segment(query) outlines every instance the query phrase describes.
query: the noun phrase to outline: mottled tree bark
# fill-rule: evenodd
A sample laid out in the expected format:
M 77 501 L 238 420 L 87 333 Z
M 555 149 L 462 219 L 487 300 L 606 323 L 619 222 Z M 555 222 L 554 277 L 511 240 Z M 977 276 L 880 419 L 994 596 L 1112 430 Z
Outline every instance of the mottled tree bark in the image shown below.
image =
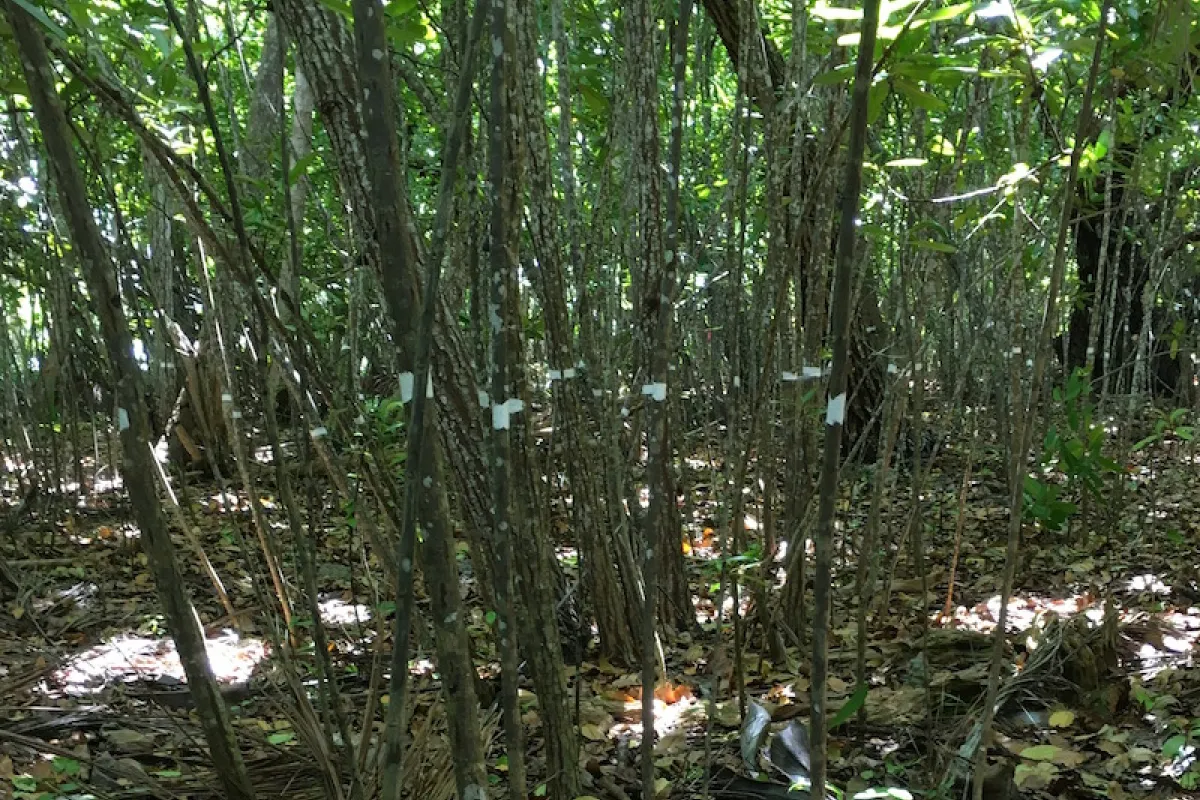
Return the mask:
M 491 467 L 495 524 L 492 533 L 497 554 L 495 568 L 496 628 L 501 665 L 501 706 L 508 756 L 508 794 L 511 800 L 524 800 L 526 791 L 524 743 L 518 704 L 519 663 L 512 588 L 513 533 L 511 525 L 510 488 L 512 418 L 524 408 L 524 400 L 510 381 L 510 358 L 519 360 L 521 320 L 515 249 L 520 227 L 514 214 L 519 202 L 515 178 L 511 173 L 509 94 L 508 78 L 514 58 L 512 53 L 514 38 L 510 35 L 506 0 L 491 3 L 492 62 L 488 122 L 488 186 L 490 206 L 488 248 L 490 267 L 490 320 Z
M 413 410 L 410 423 L 405 503 L 397 560 L 400 570 L 396 594 L 396 619 L 391 670 L 391 703 L 387 713 L 383 760 L 385 797 L 399 799 L 404 776 L 400 774 L 407 725 L 406 706 L 409 640 L 414 604 L 413 562 L 418 514 L 425 541 L 425 573 L 431 594 L 436 653 L 448 718 L 457 793 L 462 800 L 482 800 L 486 795 L 487 780 L 470 648 L 459 593 L 447 495 L 439 449 L 425 430 L 426 386 L 432 330 L 416 324 L 423 304 L 414 290 L 418 249 L 411 233 L 397 135 L 397 121 L 383 8 L 379 0 L 353 0 L 358 82 L 364 113 L 364 156 L 373 215 L 362 220 L 367 238 L 376 246 L 377 268 L 390 317 L 402 375 L 408 375 Z M 430 278 L 435 284 L 442 265 L 434 262 Z M 435 404 L 428 404 L 429 415 L 436 419 Z
M 542 80 L 536 68 L 536 6 L 527 0 L 517 3 L 517 36 L 520 43 L 518 65 L 519 116 L 530 195 L 530 206 L 527 223 L 537 260 L 532 278 L 541 303 L 548 344 L 549 367 L 557 377 L 551 383 L 557 418 L 556 432 L 562 439 L 572 497 L 572 511 L 580 542 L 589 595 L 596 616 L 602 652 L 611 659 L 633 664 L 638 654 L 635 624 L 638 612 L 637 576 L 623 573 L 616 548 L 623 546 L 619 539 L 605 535 L 609 516 L 599 472 L 604 463 L 595 430 L 594 415 L 589 414 L 588 379 L 594 377 L 579 361 L 571 330 L 561 243 L 558 236 L 561 213 L 550 182 L 551 168 Z
M 170 535 L 155 489 L 148 413 L 142 392 L 140 370 L 133 356 L 132 340 L 116 281 L 116 272 L 87 199 L 86 187 L 71 145 L 68 123 L 55 87 L 55 80 L 39 25 L 19 6 L 10 0 L 3 5 L 15 37 L 29 90 L 29 99 L 37 116 L 69 230 L 100 324 L 111 368 L 115 374 L 117 394 L 117 423 L 123 451 L 123 476 L 142 535 L 143 545 L 210 751 L 225 793 L 234 800 L 251 800 L 255 794 L 237 744 L 229 714 L 208 661 L 204 635 L 184 587 Z
M 297 44 L 296 53 L 312 87 L 316 108 L 322 119 L 335 159 L 339 184 L 350 212 L 355 248 L 362 266 L 372 275 L 380 276 L 380 244 L 376 231 L 376 208 L 371 198 L 370 169 L 366 159 L 358 81 L 353 62 L 354 45 L 343 22 L 314 0 L 280 0 L 277 8 Z M 491 596 L 494 554 L 488 534 L 492 527 L 491 490 L 482 444 L 484 440 L 472 355 L 457 325 L 457 316 L 443 297 L 438 300 L 432 360 L 435 403 L 438 409 L 434 426 L 457 490 L 454 494 L 475 554 L 474 565 L 486 595 Z M 398 301 L 410 308 L 420 308 L 417 298 L 420 280 L 414 269 L 409 271 L 395 288 Z M 397 229 L 404 248 L 416 254 L 419 245 L 410 226 L 406 224 Z

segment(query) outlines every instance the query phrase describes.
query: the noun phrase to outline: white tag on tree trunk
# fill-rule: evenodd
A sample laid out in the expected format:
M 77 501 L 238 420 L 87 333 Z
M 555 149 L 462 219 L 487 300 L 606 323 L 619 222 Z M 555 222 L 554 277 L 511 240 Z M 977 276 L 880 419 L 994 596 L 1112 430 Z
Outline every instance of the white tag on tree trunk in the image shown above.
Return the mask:
M 846 393 L 844 392 L 829 400 L 827 408 L 826 425 L 843 424 L 845 415 L 846 397 Z
M 399 375 L 399 382 L 401 403 L 407 403 L 412 399 L 414 382 L 415 378 L 413 372 L 404 372 Z
M 507 430 L 510 426 L 510 418 L 512 414 L 518 413 L 523 410 L 523 401 L 518 398 L 510 398 L 501 404 L 496 404 L 492 406 L 492 424 L 494 430 Z
M 814 379 L 822 377 L 822 368 L 818 366 L 804 366 L 802 369 L 802 376 L 806 379 Z
M 666 401 L 667 385 L 665 382 L 657 382 L 643 385 L 641 391 L 643 395 L 647 395 L 656 402 Z
M 117 411 L 118 423 L 118 428 L 120 432 L 130 428 L 130 421 L 128 411 L 122 407 L 118 407 Z

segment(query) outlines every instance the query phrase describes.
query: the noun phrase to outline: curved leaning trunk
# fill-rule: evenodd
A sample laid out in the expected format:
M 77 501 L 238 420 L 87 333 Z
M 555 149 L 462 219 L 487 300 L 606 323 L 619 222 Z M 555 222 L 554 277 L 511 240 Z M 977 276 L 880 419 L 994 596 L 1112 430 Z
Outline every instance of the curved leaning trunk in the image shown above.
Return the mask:
M 253 800 L 255 793 L 239 749 L 228 709 L 219 691 L 207 656 L 204 633 L 184 587 L 171 536 L 157 496 L 149 442 L 150 434 L 149 417 L 142 390 L 141 372 L 133 357 L 132 339 L 116 281 L 116 271 L 87 200 L 87 189 L 75 157 L 68 124 L 55 83 L 40 25 L 14 2 L 2 4 L 12 28 L 29 89 L 29 99 L 39 123 L 55 185 L 100 325 L 111 368 L 116 379 L 117 423 L 123 451 L 122 472 L 156 586 L 212 758 L 226 795 L 234 800 Z

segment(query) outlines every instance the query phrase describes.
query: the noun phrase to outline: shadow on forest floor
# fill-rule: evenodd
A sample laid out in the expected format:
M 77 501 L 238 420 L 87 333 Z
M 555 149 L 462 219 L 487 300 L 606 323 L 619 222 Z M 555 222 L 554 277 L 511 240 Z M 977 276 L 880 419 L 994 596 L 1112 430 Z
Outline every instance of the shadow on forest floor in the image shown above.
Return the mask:
M 1198 577 L 1200 506 L 1187 466 L 1160 465 L 1152 499 L 1146 486 L 1129 497 L 1108 537 L 1032 533 L 1010 610 L 1010 632 L 994 761 L 1009 764 L 1015 791 L 1029 797 L 1174 797 L 1187 788 L 1200 735 L 1200 674 L 1193 660 L 1200 629 Z M 35 504 L 5 549 L 20 588 L 0 608 L 0 782 L 29 796 L 70 797 L 79 785 L 120 793 L 137 788 L 156 796 L 216 796 L 178 660 L 163 629 L 154 589 L 126 504 L 113 494 L 99 494 L 80 504 L 55 498 Z M 880 785 L 930 786 L 933 762 L 953 778 L 953 750 L 969 735 L 987 673 L 1007 515 L 1003 488 L 985 478 L 971 485 L 951 614 L 941 614 L 948 584 L 945 568 L 930 569 L 925 600 L 903 554 L 884 611 L 875 619 L 867 645 L 870 685 L 862 706 L 865 723 L 851 721 L 833 733 L 833 776 L 853 791 Z M 201 541 L 239 614 L 229 617 L 185 540 L 178 543 L 187 583 L 209 635 L 209 656 L 231 706 L 255 780 L 268 793 L 320 797 L 321 780 L 272 675 L 272 651 L 254 611 L 258 604 L 233 527 L 250 528 L 244 499 L 211 496 L 194 505 Z M 730 692 L 729 644 L 708 626 L 664 640 L 668 679 L 657 694 L 659 768 L 677 796 L 700 796 L 704 782 L 706 701 L 716 677 L 720 694 L 712 721 L 712 767 L 725 776 L 752 769 L 738 752 L 739 709 Z M 378 625 L 388 622 L 391 608 L 351 554 L 361 547 L 352 528 L 333 522 L 324 541 L 321 566 L 322 610 L 345 697 L 360 719 L 378 646 Z M 580 684 L 580 731 L 589 792 L 637 794 L 636 739 L 640 734 L 640 678 L 634 668 L 587 660 L 570 678 Z M 790 647 L 786 663 L 771 663 L 752 636 L 742 661 L 746 689 L 778 726 L 808 714 L 807 652 Z M 831 706 L 850 702 L 854 691 L 852 570 L 839 574 L 832 643 Z M 717 549 L 710 500 L 690 497 L 687 557 L 702 619 L 713 612 L 709 582 Z M 928 563 L 948 563 L 956 528 L 957 478 L 934 473 L 927 494 Z M 434 732 L 437 681 L 431 662 L 420 656 L 414 663 L 418 714 Z M 494 672 L 494 654 L 483 612 L 475 607 L 470 627 L 485 676 Z M 535 697 L 524 705 L 531 742 L 531 774 L 539 774 L 539 748 Z M 905 519 L 907 500 L 899 498 L 890 511 L 889 525 Z M 502 762 L 492 759 L 492 775 L 503 782 Z M 740 612 L 753 614 L 746 591 Z M 846 516 L 859 525 L 857 508 Z

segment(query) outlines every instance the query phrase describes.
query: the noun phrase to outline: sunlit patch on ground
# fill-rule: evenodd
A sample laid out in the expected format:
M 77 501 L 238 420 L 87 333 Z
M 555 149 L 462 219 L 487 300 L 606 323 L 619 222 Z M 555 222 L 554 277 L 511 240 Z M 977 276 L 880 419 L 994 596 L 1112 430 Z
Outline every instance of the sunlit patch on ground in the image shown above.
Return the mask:
M 209 512 L 244 510 L 248 510 L 248 504 L 246 500 L 233 492 L 218 492 L 207 498 Z
M 366 622 L 372 618 L 372 611 L 367 605 L 349 602 L 339 597 L 330 597 L 321 600 L 318 605 L 323 622 L 328 625 L 342 626 Z
M 687 685 L 662 684 L 655 690 L 654 707 L 654 726 L 658 742 L 656 749 L 663 748 L 672 738 L 673 733 L 684 732 L 690 721 L 689 717 L 702 711 L 702 700 L 696 696 Z M 613 690 L 604 697 L 604 704 L 617 719 L 607 733 L 612 738 L 634 737 L 639 738 L 642 732 L 641 710 L 642 706 L 640 686 L 634 686 L 624 690 Z
M 693 595 L 693 602 L 696 612 L 695 616 L 698 624 L 706 625 L 716 621 L 715 595 L 711 597 L 702 597 Z M 727 590 L 722 601 L 721 618 L 727 621 L 731 619 L 734 607 L 734 603 L 731 593 Z M 744 618 L 749 613 L 752 599 L 751 593 L 743 589 L 739 594 L 739 602 L 738 606 L 740 613 Z
M 1136 656 L 1140 664 L 1139 674 L 1147 681 L 1163 671 L 1187 665 L 1193 661 L 1197 643 L 1200 638 L 1200 610 L 1192 608 L 1185 611 L 1170 612 L 1160 616 L 1137 620 L 1124 627 L 1125 632 L 1136 647 Z
M 132 521 L 118 524 L 83 528 L 76 527 L 74 523 L 68 523 L 66 527 L 68 540 L 73 543 L 85 546 L 97 543 L 112 541 L 132 540 L 140 537 L 140 529 Z
M 47 612 L 62 603 L 70 603 L 82 609 L 88 610 L 94 606 L 100 589 L 94 582 L 80 582 L 75 584 L 54 590 L 43 596 L 33 598 L 32 603 L 34 610 L 40 613 Z
M 52 674 L 48 686 L 43 687 L 47 694 L 62 693 L 72 696 L 94 695 L 110 684 L 169 677 L 182 681 L 186 678 L 170 637 L 153 638 L 122 633 L 75 656 Z M 261 640 L 228 633 L 207 640 L 207 651 L 211 667 L 218 681 L 224 683 L 243 683 L 249 680 L 254 669 L 266 656 L 266 647 Z
M 432 676 L 435 672 L 435 664 L 429 658 L 422 658 L 411 662 L 409 671 L 411 676 Z
M 1043 595 L 1030 594 L 1010 596 L 1008 607 L 1007 628 L 1011 630 L 1024 631 L 1034 627 L 1039 618 L 1052 613 L 1066 619 L 1079 613 L 1088 613 L 1089 619 L 1097 623 L 1103 615 L 1103 608 L 1096 606 L 1093 596 L 1083 594 L 1062 598 L 1056 598 Z M 1001 598 L 998 594 L 969 609 L 963 606 L 957 607 L 951 617 L 941 621 L 943 625 L 988 633 L 994 630 L 999 618 Z
M 119 474 L 109 478 L 95 478 L 92 489 L 94 493 L 101 494 L 120 491 L 124 488 L 122 478 Z
M 1170 594 L 1170 588 L 1156 575 L 1149 573 L 1134 576 L 1129 579 L 1127 585 L 1127 590 L 1133 592 L 1148 592 L 1154 594 L 1166 595 Z

